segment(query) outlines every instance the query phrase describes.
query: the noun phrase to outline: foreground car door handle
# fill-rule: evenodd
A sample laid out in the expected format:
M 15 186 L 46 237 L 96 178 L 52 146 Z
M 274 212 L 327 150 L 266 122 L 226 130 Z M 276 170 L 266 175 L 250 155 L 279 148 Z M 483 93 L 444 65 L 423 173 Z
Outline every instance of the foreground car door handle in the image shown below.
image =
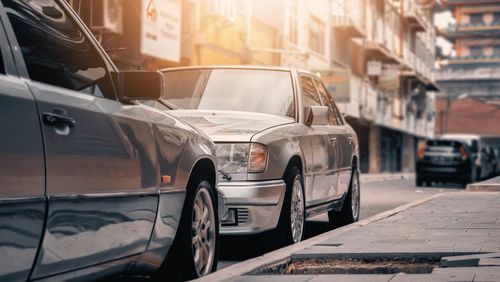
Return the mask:
M 58 126 L 65 125 L 70 127 L 74 127 L 76 123 L 74 119 L 66 115 L 64 111 L 58 110 L 60 111 L 54 110 L 54 113 L 44 112 L 42 116 L 44 124 L 51 126 Z
M 337 142 L 337 138 L 336 137 L 332 137 L 331 139 L 330 137 L 330 142 L 334 144 L 334 146 Z

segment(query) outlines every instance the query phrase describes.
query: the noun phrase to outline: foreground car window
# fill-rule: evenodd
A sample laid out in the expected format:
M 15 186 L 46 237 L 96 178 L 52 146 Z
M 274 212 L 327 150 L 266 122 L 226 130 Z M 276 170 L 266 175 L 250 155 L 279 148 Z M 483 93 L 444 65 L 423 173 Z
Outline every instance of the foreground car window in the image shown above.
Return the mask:
M 220 110 L 257 112 L 294 117 L 294 108 L 293 91 L 291 74 L 285 71 L 261 70 L 217 69 L 213 70 L 189 70 L 171 71 L 165 73 L 167 88 L 167 92 L 163 99 L 181 109 Z
M 93 46 L 80 30 L 76 23 L 66 13 L 56 1 L 18 0 L 2 0 L 22 51 L 30 78 L 37 81 L 98 96 L 104 96 L 114 99 L 114 95 L 111 82 L 104 63 Z

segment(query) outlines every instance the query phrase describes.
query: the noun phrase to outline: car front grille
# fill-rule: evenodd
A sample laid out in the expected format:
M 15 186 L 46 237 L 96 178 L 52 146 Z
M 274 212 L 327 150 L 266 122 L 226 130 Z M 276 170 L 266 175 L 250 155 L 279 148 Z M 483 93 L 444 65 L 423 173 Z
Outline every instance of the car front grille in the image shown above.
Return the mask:
M 246 208 L 237 208 L 237 219 L 238 224 L 242 224 L 247 222 L 249 217 L 249 210 Z

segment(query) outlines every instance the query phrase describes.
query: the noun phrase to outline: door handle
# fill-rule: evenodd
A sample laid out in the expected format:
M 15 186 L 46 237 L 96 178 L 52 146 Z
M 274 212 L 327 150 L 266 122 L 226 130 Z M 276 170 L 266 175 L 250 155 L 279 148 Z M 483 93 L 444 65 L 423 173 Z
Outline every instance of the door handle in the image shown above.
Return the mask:
M 353 143 L 353 137 L 348 137 L 349 146 L 350 145 L 354 144 Z
M 334 146 L 337 142 L 337 138 L 336 137 L 332 137 L 331 139 L 330 137 L 330 142 L 334 144 Z
M 53 113 L 48 112 L 44 112 L 42 116 L 43 118 L 43 123 L 50 126 L 58 126 L 65 125 L 69 127 L 73 127 L 77 124 L 76 123 L 74 119 L 66 115 L 65 111 L 56 109 Z

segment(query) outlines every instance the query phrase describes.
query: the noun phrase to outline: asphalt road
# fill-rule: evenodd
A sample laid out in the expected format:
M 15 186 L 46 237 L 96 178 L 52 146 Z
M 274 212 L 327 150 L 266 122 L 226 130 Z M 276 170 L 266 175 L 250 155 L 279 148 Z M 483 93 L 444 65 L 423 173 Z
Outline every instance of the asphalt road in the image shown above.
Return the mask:
M 391 181 L 386 181 L 366 183 L 362 183 L 361 188 L 361 209 L 360 218 L 362 219 L 405 204 L 411 202 L 429 197 L 438 193 L 456 191 L 463 191 L 463 187 L 453 185 L 426 187 L 415 187 L 414 180 L 393 180 Z M 222 239 L 220 254 L 219 269 L 246 259 L 252 258 L 273 250 L 273 249 L 265 244 L 266 240 L 271 234 L 264 234 L 255 236 L 226 237 Z M 327 215 L 323 214 L 311 219 L 306 224 L 305 239 L 312 237 L 330 230 Z

